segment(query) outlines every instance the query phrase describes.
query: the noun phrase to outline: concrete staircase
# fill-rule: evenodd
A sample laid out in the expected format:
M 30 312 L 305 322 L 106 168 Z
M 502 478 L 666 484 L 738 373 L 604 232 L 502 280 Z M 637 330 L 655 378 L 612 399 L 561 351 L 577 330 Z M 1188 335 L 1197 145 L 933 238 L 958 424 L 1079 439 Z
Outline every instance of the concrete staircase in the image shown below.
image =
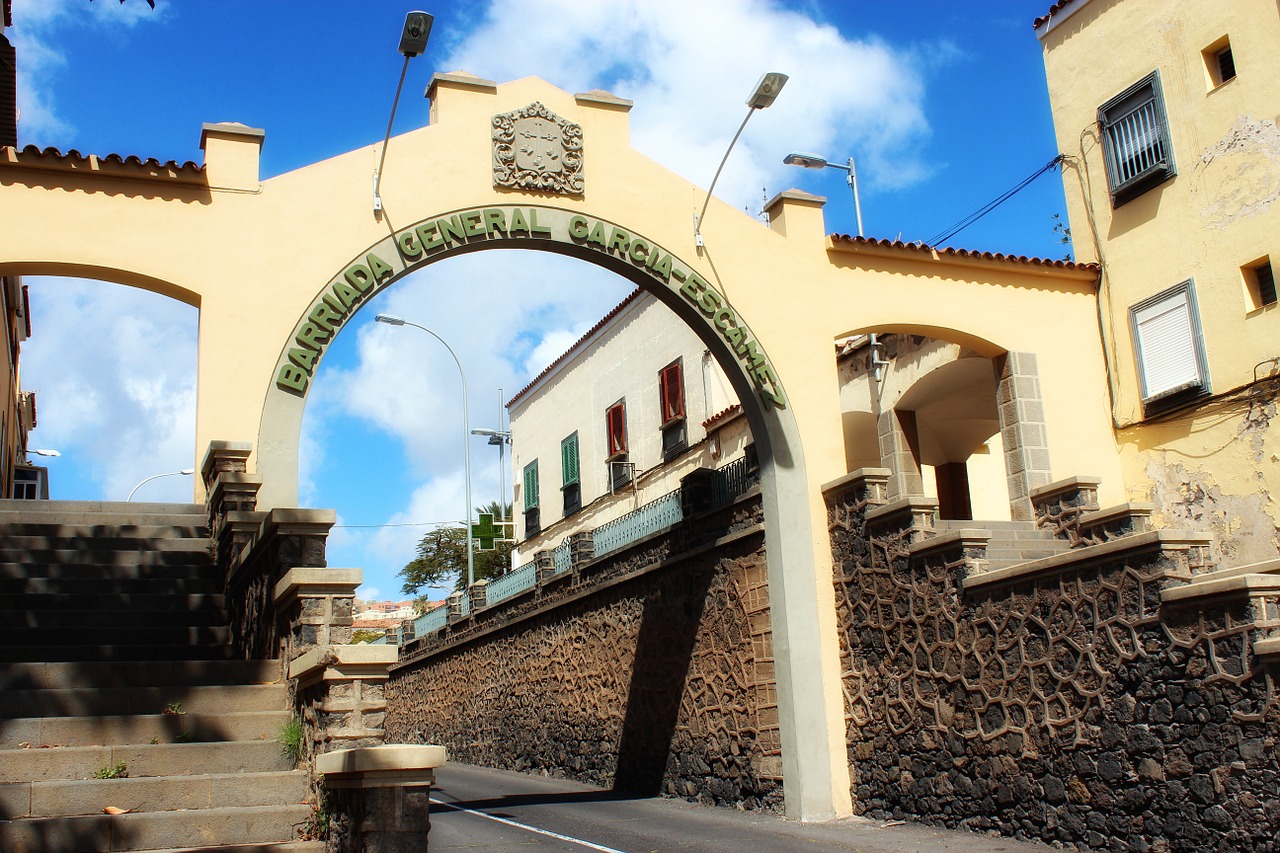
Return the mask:
M 7 853 L 88 853 L 142 850 L 319 853 L 321 842 L 295 840 L 313 817 L 306 776 L 283 758 L 276 735 L 289 716 L 278 661 L 234 661 L 202 508 L 198 505 L 0 501 L 0 851 Z
M 964 529 L 976 529 L 990 532 L 991 537 L 987 545 L 987 570 L 994 570 L 1063 553 L 1072 549 L 1068 541 L 1056 538 L 1050 533 L 1037 527 L 1034 522 L 1026 521 L 942 520 L 933 522 L 936 532 Z

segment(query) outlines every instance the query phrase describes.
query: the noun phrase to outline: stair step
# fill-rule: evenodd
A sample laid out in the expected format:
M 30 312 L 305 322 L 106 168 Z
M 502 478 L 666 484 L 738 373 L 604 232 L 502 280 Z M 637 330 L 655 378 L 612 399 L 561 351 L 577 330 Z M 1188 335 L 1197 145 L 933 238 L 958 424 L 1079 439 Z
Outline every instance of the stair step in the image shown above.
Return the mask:
M 107 564 L 120 561 L 124 555 L 145 554 L 183 560 L 190 554 L 209 555 L 210 540 L 206 538 L 121 538 L 91 537 L 59 539 L 42 536 L 0 535 L 0 562 L 30 562 L 33 558 L 53 562 L 84 562 L 86 556 L 103 555 Z
M 62 747 L 0 750 L 0 783 L 89 779 L 100 769 L 124 762 L 130 777 L 199 775 L 205 773 L 234 773 L 283 771 L 293 769 L 275 740 L 171 744 L 139 744 L 116 746 Z
M 71 609 L 48 609 L 7 611 L 0 608 L 0 625 L 22 627 L 35 630 L 48 629 L 68 629 L 76 627 L 103 629 L 121 626 L 136 625 L 140 618 L 144 618 L 149 625 L 155 627 L 212 627 L 226 624 L 225 613 L 218 607 L 206 607 L 187 610 L 149 611 L 142 607 L 126 609 L 75 610 Z
M 109 628 L 90 627 L 60 628 L 0 627 L 0 647 L 27 645 L 51 647 L 76 646 L 98 643 L 106 645 L 136 644 L 147 645 L 225 644 L 232 636 L 228 626 L 139 626 L 135 624 Z M 145 614 L 139 614 L 137 618 L 145 618 Z
M 281 676 L 280 661 L 270 660 L 240 660 L 200 661 L 183 660 L 140 662 L 31 662 L 10 664 L 0 670 L 0 691 L 18 690 L 128 687 L 134 689 L 141 684 L 158 687 L 191 687 L 245 684 L 269 684 L 278 682 Z
M 172 579 L 213 580 L 219 577 L 218 568 L 207 562 L 165 563 L 131 561 L 114 564 L 60 563 L 20 564 L 0 563 L 0 578 L 41 578 L 72 581 L 103 579 Z
M 20 594 L 6 593 L 0 594 L 0 610 L 8 611 L 80 610 L 96 609 L 111 610 L 138 610 L 151 614 L 167 611 L 179 611 L 208 609 L 221 610 L 225 604 L 223 594 L 208 593 L 194 594 L 159 594 L 139 593 L 93 594 L 70 592 L 52 592 L 48 593 Z
M 134 594 L 163 595 L 213 594 L 222 592 L 222 582 L 212 579 L 150 578 L 95 578 L 81 579 L 33 577 L 29 578 L 0 578 L 0 594 L 20 594 L 75 593 L 101 595 Z
M 146 714 L 99 716 L 32 717 L 5 719 L 0 727 L 0 749 L 19 749 L 24 742 L 34 748 L 124 744 L 169 743 L 184 742 L 195 743 L 256 740 L 274 740 L 290 716 L 281 703 L 277 709 L 222 713 Z
M 148 851 L 148 853 L 325 853 L 326 845 L 321 841 L 294 841 L 290 842 L 255 844 L 241 844 L 176 848 Z
M 0 540 L 11 537 L 37 537 L 48 540 L 67 539 L 157 539 L 192 538 L 207 539 L 209 535 L 207 524 L 201 519 L 176 520 L 172 523 L 160 518 L 132 520 L 109 523 L 100 519 L 90 521 L 65 523 L 53 520 L 8 521 L 0 518 Z
M 0 821 L 0 848 L 16 853 L 50 853 L 54 851 L 120 851 L 151 850 L 195 844 L 220 845 L 285 841 L 297 836 L 296 830 L 312 813 L 311 806 L 300 805 L 260 806 L 177 811 L 168 811 Z
M 206 517 L 207 509 L 199 503 L 145 502 L 53 500 L 47 501 L 37 501 L 10 499 L 0 499 L 0 519 L 15 516 L 21 518 L 49 516 L 68 516 L 87 515 L 94 519 L 112 515 L 120 515 L 130 518 L 164 515 Z
M 65 717 L 134 714 L 158 714 L 172 702 L 179 702 L 187 713 L 216 714 L 243 711 L 274 711 L 285 707 L 288 689 L 282 684 L 245 684 L 175 687 L 146 685 L 132 687 L 42 689 L 6 691 L 0 718 L 15 717 L 61 716 Z
M 28 645 L 0 647 L 0 663 L 33 662 L 56 662 L 87 663 L 121 661 L 202 661 L 235 659 L 235 651 L 226 645 L 165 645 L 131 644 L 109 645 L 83 645 L 35 646 Z
M 0 785 L 0 808 L 12 818 L 102 814 L 103 807 L 110 806 L 139 813 L 183 809 L 208 809 L 263 806 L 302 803 L 310 793 L 306 771 L 294 770 L 259 773 L 230 773 L 175 777 L 152 777 L 75 780 Z

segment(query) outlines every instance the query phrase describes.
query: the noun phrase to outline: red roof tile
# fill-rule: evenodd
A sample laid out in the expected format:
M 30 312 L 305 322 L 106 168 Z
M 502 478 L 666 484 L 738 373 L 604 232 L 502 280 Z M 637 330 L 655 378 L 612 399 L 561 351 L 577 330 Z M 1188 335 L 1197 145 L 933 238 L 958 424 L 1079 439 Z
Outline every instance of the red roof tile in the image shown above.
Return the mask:
M 1040 258 L 945 247 L 932 247 L 920 242 L 908 243 L 897 240 L 879 239 L 832 233 L 831 238 L 834 243 L 846 243 L 890 249 L 914 251 L 931 255 L 935 253 L 939 256 L 957 258 L 994 261 L 1063 269 L 1097 272 L 1099 268 L 1097 264 Z
M 68 150 L 65 154 L 53 147 L 41 149 L 34 145 L 28 145 L 20 149 L 9 146 L 0 147 L 0 165 L 26 165 L 72 171 L 105 171 L 123 177 L 135 177 L 192 181 L 204 179 L 205 166 L 190 161 L 180 164 L 172 160 L 162 163 L 154 158 L 143 159 L 135 155 L 122 156 L 114 153 L 101 157 L 94 155 L 85 155 L 74 149 Z
M 742 406 L 735 403 L 708 418 L 702 422 L 702 427 L 705 429 L 715 424 L 720 421 L 726 420 L 742 411 Z
M 1042 24 L 1046 23 L 1059 12 L 1069 5 L 1073 4 L 1077 0 L 1059 0 L 1051 6 L 1046 14 L 1035 19 L 1033 23 L 1033 28 L 1039 28 Z

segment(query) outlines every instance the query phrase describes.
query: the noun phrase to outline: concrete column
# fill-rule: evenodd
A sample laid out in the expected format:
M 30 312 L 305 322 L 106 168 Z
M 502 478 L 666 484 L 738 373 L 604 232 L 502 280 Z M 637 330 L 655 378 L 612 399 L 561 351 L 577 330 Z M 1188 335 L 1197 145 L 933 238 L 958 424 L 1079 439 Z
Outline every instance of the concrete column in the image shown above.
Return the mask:
M 918 444 L 914 411 L 882 411 L 878 417 L 878 434 L 880 450 L 881 466 L 891 471 L 887 486 L 887 499 L 892 500 L 923 493 L 923 481 L 916 448 Z
M 1034 516 L 1030 496 L 1033 489 L 1050 483 L 1051 475 L 1045 418 L 1035 353 L 1011 352 L 996 361 L 997 379 L 997 410 L 1004 449 L 1011 517 L 1015 520 L 1033 520 Z

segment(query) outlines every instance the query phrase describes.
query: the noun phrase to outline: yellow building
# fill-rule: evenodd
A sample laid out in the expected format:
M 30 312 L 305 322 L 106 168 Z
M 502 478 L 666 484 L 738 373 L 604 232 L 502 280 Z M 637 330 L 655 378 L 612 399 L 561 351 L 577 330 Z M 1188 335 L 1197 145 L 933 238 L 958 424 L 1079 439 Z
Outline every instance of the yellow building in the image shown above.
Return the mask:
M 1129 500 L 1152 501 L 1157 525 L 1214 531 L 1226 565 L 1275 559 L 1280 544 L 1280 511 L 1270 492 L 1280 481 L 1280 462 L 1273 425 L 1280 368 L 1280 319 L 1273 271 L 1280 254 L 1280 97 L 1275 45 L 1280 43 L 1280 15 L 1273 0 L 1173 0 L 1157 3 L 1116 0 L 1063 0 L 1035 23 L 1044 58 L 1059 150 L 1066 155 L 1063 177 L 1076 258 L 1101 264 L 1099 311 L 1117 437 Z

